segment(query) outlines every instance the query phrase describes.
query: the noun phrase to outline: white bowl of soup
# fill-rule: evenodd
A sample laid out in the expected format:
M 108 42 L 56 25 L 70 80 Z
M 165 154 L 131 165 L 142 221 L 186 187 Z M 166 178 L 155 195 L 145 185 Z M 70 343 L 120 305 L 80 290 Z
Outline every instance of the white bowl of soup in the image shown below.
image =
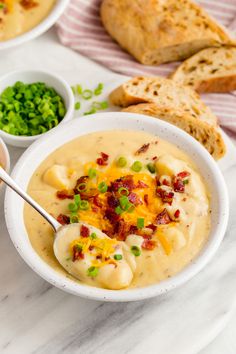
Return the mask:
M 64 11 L 70 0 L 6 0 L 0 3 L 0 50 L 7 49 L 21 44 L 37 37 L 50 28 L 58 19 Z
M 229 206 L 226 186 L 222 175 L 216 163 L 205 149 L 189 135 L 174 126 L 160 120 L 141 115 L 109 112 L 76 119 L 50 132 L 30 147 L 19 160 L 12 174 L 13 178 L 36 200 L 62 224 L 71 224 L 68 240 L 53 251 L 53 233 L 49 225 L 17 196 L 12 191 L 7 190 L 5 204 L 7 226 L 13 243 L 22 257 L 35 272 L 54 285 L 70 293 L 92 299 L 110 301 L 129 301 L 140 300 L 162 294 L 183 284 L 199 272 L 215 254 L 224 236 L 227 227 Z M 56 259 L 54 252 L 63 256 L 61 264 Z M 93 226 L 100 230 L 96 235 Z M 16 203 L 19 210 L 15 214 Z

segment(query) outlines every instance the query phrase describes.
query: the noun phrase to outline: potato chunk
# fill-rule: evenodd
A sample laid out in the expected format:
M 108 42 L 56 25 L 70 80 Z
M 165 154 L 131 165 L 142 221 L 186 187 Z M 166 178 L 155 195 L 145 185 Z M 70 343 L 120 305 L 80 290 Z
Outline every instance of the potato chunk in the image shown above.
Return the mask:
M 43 178 L 44 182 L 53 187 L 59 190 L 65 189 L 69 189 L 71 184 L 70 180 L 68 176 L 68 168 L 65 166 L 56 164 L 52 166 L 44 173 Z

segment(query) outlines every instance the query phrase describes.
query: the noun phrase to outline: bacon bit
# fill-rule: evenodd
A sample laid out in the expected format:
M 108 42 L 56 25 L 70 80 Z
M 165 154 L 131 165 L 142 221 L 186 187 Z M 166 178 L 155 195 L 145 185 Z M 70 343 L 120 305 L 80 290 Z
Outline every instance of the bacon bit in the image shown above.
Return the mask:
M 186 177 L 190 176 L 190 173 L 187 171 L 183 171 L 179 173 L 178 172 L 177 177 L 178 177 L 182 179 L 186 178 Z
M 73 256 L 72 261 L 74 262 L 79 259 L 84 259 L 84 255 L 80 249 L 75 245 L 73 247 Z
M 185 197 L 181 200 L 185 202 L 187 199 L 186 197 Z
M 162 212 L 157 215 L 156 221 L 157 225 L 164 225 L 168 224 L 172 221 L 170 217 L 166 208 L 162 211 Z
M 129 233 L 132 234 L 133 234 L 137 233 L 138 229 L 136 225 L 131 225 L 129 229 Z
M 136 186 L 134 187 L 137 188 L 147 188 L 148 186 L 148 185 L 144 183 L 145 182 L 139 180 Z
M 154 156 L 152 159 L 154 162 L 157 158 L 157 156 Z
M 99 208 L 95 206 L 92 206 L 91 209 L 93 212 L 98 213 L 99 212 Z
M 89 249 L 91 252 L 94 248 L 95 247 L 90 245 L 89 248 Z
M 146 250 L 152 250 L 154 249 L 156 245 L 155 241 L 151 240 L 145 239 L 142 244 L 142 248 Z
M 90 231 L 88 227 L 84 225 L 81 225 L 80 231 L 80 235 L 83 237 L 89 237 Z
M 175 178 L 173 183 L 174 191 L 180 193 L 184 193 L 185 189 L 185 186 L 182 180 L 183 179 L 177 178 Z
M 100 152 L 101 156 L 99 159 L 98 157 L 96 161 L 99 166 L 105 166 L 109 163 L 107 163 L 109 157 L 110 156 L 102 152 L 101 153 Z
M 129 201 L 136 206 L 139 205 L 143 204 L 142 201 L 138 196 L 138 195 L 132 192 L 131 192 L 128 197 Z
M 161 198 L 163 203 L 169 203 L 167 204 L 171 205 L 173 200 L 174 194 L 175 193 L 166 191 L 165 190 L 161 188 L 157 188 L 156 192 L 159 197 Z
M 147 152 L 148 148 L 149 150 L 150 143 L 146 143 L 148 144 L 143 144 L 135 153 L 135 155 L 139 155 L 139 154 Z
M 102 204 L 101 203 L 98 195 L 95 195 L 93 198 L 93 202 L 96 207 L 101 208 L 102 206 Z
M 156 232 L 157 226 L 153 224 L 150 224 L 145 227 L 148 228 L 152 230 L 154 234 L 155 230 Z
M 119 205 L 119 200 L 113 195 L 109 195 L 107 198 L 107 203 L 109 207 L 114 209 L 115 208 Z
M 72 199 L 74 198 L 74 194 L 71 194 L 73 193 L 67 190 L 63 190 L 61 191 L 57 191 L 56 195 L 57 197 L 58 198 L 62 200 L 67 199 Z
M 144 197 L 144 201 L 147 206 L 149 204 L 148 195 L 149 194 L 145 194 Z
M 116 237 L 116 238 L 121 241 L 124 241 L 125 239 L 126 224 L 123 219 L 121 219 L 115 224 L 114 229 L 114 234 L 118 235 Z
M 163 185 L 170 186 L 170 182 L 166 179 L 165 178 L 162 182 Z
M 31 0 L 21 0 L 20 3 L 20 4 L 24 9 L 28 10 L 38 6 L 39 5 L 38 2 Z
M 136 188 L 136 187 L 133 180 L 133 176 L 132 175 L 128 175 L 126 176 L 125 176 L 115 180 L 116 181 L 111 182 L 110 186 L 108 187 L 108 191 L 113 192 L 117 192 L 121 187 L 126 188 L 127 188 L 129 192 Z
M 65 225 L 70 224 L 70 219 L 67 215 L 61 214 L 57 217 L 57 221 L 62 225 Z
M 175 219 L 176 218 L 179 218 L 180 214 L 180 211 L 181 210 L 177 209 L 174 214 Z
M 114 225 L 119 219 L 119 215 L 117 214 L 116 213 L 113 209 L 109 208 L 105 210 L 105 213 L 104 218 L 110 221 L 110 223 Z

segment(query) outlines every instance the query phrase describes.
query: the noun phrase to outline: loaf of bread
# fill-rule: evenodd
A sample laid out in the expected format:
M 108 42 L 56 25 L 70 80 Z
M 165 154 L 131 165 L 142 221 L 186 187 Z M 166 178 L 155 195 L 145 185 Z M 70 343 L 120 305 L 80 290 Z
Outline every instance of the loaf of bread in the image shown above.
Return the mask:
M 217 122 L 216 116 L 213 113 L 201 100 L 198 94 L 190 88 L 177 83 L 172 80 L 159 77 L 134 77 L 120 86 L 111 93 L 109 98 L 112 104 L 124 107 L 140 103 L 155 103 L 161 109 L 171 109 L 180 114 L 187 113 L 195 118 L 199 117 L 203 120 L 210 120 L 216 124 Z
M 145 103 L 131 106 L 122 110 L 125 112 L 129 112 L 147 115 L 166 121 L 182 129 L 191 135 L 203 145 L 213 157 L 217 160 L 223 157 L 226 151 L 224 141 L 217 125 L 214 120 L 209 117 L 209 119 L 202 119 L 200 116 L 197 118 L 186 112 L 186 113 L 181 114 L 172 109 L 161 109 L 154 103 Z
M 225 45 L 235 45 L 235 43 L 230 37 L 226 30 L 218 24 L 199 6 L 190 0 L 103 0 L 101 7 L 101 18 L 104 26 L 107 31 L 119 44 L 139 61 L 146 65 L 158 65 L 163 63 L 186 59 L 201 50 L 208 47 Z
M 171 76 L 174 81 L 191 87 L 200 93 L 208 92 L 220 92 L 222 93 L 236 90 L 236 48 L 232 47 L 222 47 L 220 48 L 208 48 L 201 51 L 190 58 L 183 62 Z

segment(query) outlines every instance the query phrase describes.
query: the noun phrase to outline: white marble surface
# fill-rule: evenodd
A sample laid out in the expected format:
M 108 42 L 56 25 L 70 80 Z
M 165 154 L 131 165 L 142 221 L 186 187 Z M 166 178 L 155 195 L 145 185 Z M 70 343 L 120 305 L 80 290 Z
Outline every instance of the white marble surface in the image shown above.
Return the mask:
M 236 156 L 234 148 L 230 145 L 228 157 L 221 164 L 230 192 L 231 206 L 230 227 L 219 251 L 207 268 L 183 287 L 165 296 L 142 302 L 117 304 L 95 302 L 78 298 L 58 290 L 38 277 L 24 262 L 17 253 L 8 236 L 4 221 L 3 210 L 3 199 L 0 200 L 0 284 L 0 354 L 47 354 L 74 353 L 89 354 L 95 352 L 99 354 L 121 353 L 195 354 L 205 347 L 222 330 L 232 313 L 235 306 L 236 294 L 236 261 L 235 257 L 236 207 L 235 181 L 236 171 Z M 72 83 L 78 82 L 86 77 L 88 86 L 102 80 L 108 86 L 114 85 L 115 76 L 104 69 L 94 65 L 85 59 L 57 45 L 56 39 L 52 33 L 26 45 L 0 55 L 0 74 L 19 68 L 43 68 L 53 70 L 61 74 Z M 235 331 L 230 327 L 228 331 L 234 351 L 226 351 L 224 332 L 222 341 L 214 347 L 214 342 L 200 354 L 235 354 L 236 350 L 233 343 Z M 12 166 L 23 150 L 11 148 Z

